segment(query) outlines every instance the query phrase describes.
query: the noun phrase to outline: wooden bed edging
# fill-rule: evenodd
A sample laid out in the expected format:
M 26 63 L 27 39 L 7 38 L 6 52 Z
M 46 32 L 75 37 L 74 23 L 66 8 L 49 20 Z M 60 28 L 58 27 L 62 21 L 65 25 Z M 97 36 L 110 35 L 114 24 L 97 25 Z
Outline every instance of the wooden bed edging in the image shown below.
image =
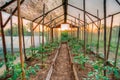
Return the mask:
M 70 63 L 72 66 L 73 71 L 75 79 L 75 80 L 79 80 L 78 74 L 75 67 L 71 54 L 70 49 L 68 44 L 68 50 L 69 52 L 68 53 L 70 57 Z
M 56 61 L 57 57 L 58 56 L 61 45 L 61 43 L 58 49 L 54 58 L 52 61 L 52 63 L 47 75 L 45 80 L 50 80 L 51 76 L 53 72 L 53 68 Z

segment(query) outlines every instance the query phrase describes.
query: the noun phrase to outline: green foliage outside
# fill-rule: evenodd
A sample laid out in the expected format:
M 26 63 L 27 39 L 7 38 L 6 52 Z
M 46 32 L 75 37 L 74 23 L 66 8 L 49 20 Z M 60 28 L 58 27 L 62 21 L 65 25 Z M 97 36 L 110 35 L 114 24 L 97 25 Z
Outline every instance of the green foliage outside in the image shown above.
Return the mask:
M 13 32 L 12 31 L 13 35 L 14 36 L 18 36 L 18 26 L 19 25 L 15 24 L 12 26 Z M 24 32 L 25 37 L 26 36 L 30 36 L 31 34 L 32 33 L 28 31 L 26 27 L 27 26 L 23 26 Z M 11 28 L 9 28 L 5 30 L 5 34 L 6 36 L 10 36 L 11 34 Z
M 68 41 L 68 31 L 62 31 L 61 36 L 61 41 L 64 42 Z

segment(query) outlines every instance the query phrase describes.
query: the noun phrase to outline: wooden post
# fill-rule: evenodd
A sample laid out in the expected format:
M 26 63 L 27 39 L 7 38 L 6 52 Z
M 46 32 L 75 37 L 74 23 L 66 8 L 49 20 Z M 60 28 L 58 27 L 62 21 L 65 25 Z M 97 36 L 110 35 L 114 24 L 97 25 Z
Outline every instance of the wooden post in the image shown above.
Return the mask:
M 91 44 L 92 44 L 93 32 L 93 24 L 92 22 L 92 26 L 91 37 Z
M 83 4 L 84 14 L 84 58 L 86 55 L 86 26 L 85 19 L 86 21 L 85 12 L 86 8 L 85 7 L 85 0 L 83 0 Z
M 45 4 L 43 4 L 43 17 L 42 30 L 42 44 L 44 47 L 44 23 L 45 11 Z
M 39 45 L 41 43 L 40 36 L 41 36 L 40 33 L 40 24 L 39 27 Z
M 50 16 L 50 22 L 51 20 L 50 25 L 50 33 L 51 39 L 50 37 L 50 42 L 53 42 L 53 33 L 52 22 L 52 16 Z
M 71 37 L 73 37 L 72 28 L 72 19 L 71 21 L 71 26 L 70 24 L 71 30 Z
M 31 35 L 31 47 L 33 48 L 34 47 L 33 38 L 33 28 L 32 30 L 33 26 L 33 22 L 32 21 L 30 25 Z M 33 50 L 31 50 L 32 52 L 32 56 L 33 54 Z
M 11 28 L 11 52 L 14 57 L 13 45 L 13 29 L 12 25 L 13 27 L 12 22 L 12 15 L 11 18 L 10 22 Z M 12 8 L 11 10 L 11 16 L 12 14 Z
M 113 15 L 111 18 L 111 23 L 110 30 L 109 39 L 108 46 L 107 57 L 107 61 L 109 57 L 109 55 L 110 48 L 111 42 L 112 33 L 113 21 Z
M 106 65 L 106 25 L 107 27 L 106 23 L 106 19 L 107 21 L 106 16 L 106 1 L 108 0 L 104 0 L 103 2 L 104 6 L 103 9 L 104 7 L 103 11 L 104 9 L 104 68 Z M 106 70 L 104 70 L 104 76 L 106 76 Z
M 49 30 L 49 26 L 48 28 L 48 40 L 50 43 L 50 40 L 49 33 L 50 35 Z
M 18 10 L 18 13 L 17 11 L 18 17 L 18 25 L 19 39 L 19 47 L 20 55 L 20 59 L 22 71 L 22 80 L 26 80 L 25 77 L 24 63 L 23 55 L 22 48 L 22 29 L 21 20 L 20 7 L 20 0 L 17 0 L 17 4 L 18 8 L 17 6 Z
M 117 59 L 119 47 L 120 39 L 120 24 L 119 27 L 119 32 L 118 36 L 117 47 L 115 56 L 114 67 L 116 67 Z
M 78 26 L 77 28 L 77 38 L 79 41 L 79 30 L 80 30 Z
M 79 29 L 78 27 L 78 39 L 82 40 L 80 38 L 81 36 L 79 35 L 81 35 L 80 31 L 81 33 L 80 22 L 80 13 L 78 16 L 79 19 L 78 22 L 79 27 L 78 25 Z
M 51 29 L 51 42 L 53 42 L 53 28 L 49 28 Z
M 43 4 L 43 17 L 42 30 L 42 50 L 44 46 L 44 23 L 45 11 L 45 4 Z M 42 53 L 42 65 L 43 63 L 43 51 Z
M 98 35 L 97 48 L 97 53 L 95 54 L 99 54 L 99 43 L 100 33 L 101 21 L 100 22 L 98 21 L 97 25 L 98 23 Z M 97 9 L 97 17 L 99 17 L 99 11 Z
M 26 52 L 25 47 L 25 43 L 24 32 L 23 19 L 21 18 L 22 31 L 23 43 L 23 47 L 24 51 L 23 49 L 24 53 L 24 59 L 27 60 Z
M 2 16 L 2 12 L 0 10 L 0 19 L 1 31 L 2 42 L 4 55 L 4 59 L 6 67 L 6 70 L 9 71 L 9 69 L 7 65 L 8 59 L 7 61 L 7 56 L 6 45 L 4 32 L 4 30 L 3 26 L 4 28 L 3 23 Z

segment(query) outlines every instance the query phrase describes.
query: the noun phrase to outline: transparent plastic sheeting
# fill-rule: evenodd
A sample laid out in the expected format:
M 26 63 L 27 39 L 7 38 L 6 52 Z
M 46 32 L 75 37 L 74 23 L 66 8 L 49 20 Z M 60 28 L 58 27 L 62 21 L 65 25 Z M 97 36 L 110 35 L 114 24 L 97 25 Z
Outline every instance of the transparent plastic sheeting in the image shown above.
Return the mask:
M 92 14 L 97 16 L 97 10 L 99 10 L 99 18 L 103 18 L 104 13 L 103 12 L 103 0 L 86 0 L 86 11 Z M 107 16 L 110 15 L 114 14 L 115 13 L 120 12 L 120 5 L 114 0 L 107 0 Z M 83 19 L 83 12 L 76 9 L 70 6 L 68 6 L 68 14 L 75 15 L 73 16 L 78 17 L 79 13 L 81 15 L 81 19 Z M 83 0 L 68 0 L 68 3 L 72 5 L 81 9 L 83 9 Z M 117 16 L 120 17 L 120 15 Z M 119 1 L 120 3 L 120 0 L 118 0 Z M 94 17 L 93 19 L 95 20 Z M 89 21 L 88 19 L 87 21 Z

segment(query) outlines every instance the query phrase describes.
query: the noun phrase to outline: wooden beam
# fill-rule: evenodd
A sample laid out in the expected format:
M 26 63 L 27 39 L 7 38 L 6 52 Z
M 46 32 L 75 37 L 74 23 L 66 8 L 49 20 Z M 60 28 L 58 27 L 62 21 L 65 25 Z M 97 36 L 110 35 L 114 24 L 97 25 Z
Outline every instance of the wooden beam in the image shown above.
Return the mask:
M 97 23 L 98 27 L 97 25 L 98 31 L 98 38 L 97 43 L 96 54 L 99 54 L 99 45 L 100 37 L 100 33 L 101 21 Z M 99 17 L 99 11 L 97 9 L 97 17 Z M 93 21 L 93 23 L 94 23 L 94 22 Z
M 75 25 L 76 22 L 73 21 L 69 19 L 66 20 L 73 22 Z M 78 24 L 79 23 L 77 23 L 77 24 Z M 78 26 L 77 25 L 77 27 L 78 27 Z
M 93 24 L 94 22 L 94 24 L 98 29 L 99 27 L 93 20 L 90 16 L 86 14 L 88 17 L 92 22 Z
M 4 58 L 6 69 L 8 72 L 9 70 L 7 63 L 8 62 L 7 55 L 6 45 L 4 32 L 3 25 L 2 12 L 0 10 L 0 20 L 1 32 L 2 42 L 3 48 Z
M 119 5 L 120 7 L 120 2 L 117 0 L 116 1 Z
M 116 67 L 117 59 L 119 47 L 120 39 L 120 24 L 119 27 L 119 31 L 118 36 L 117 47 L 115 56 L 114 67 Z
M 19 47 L 20 55 L 20 59 L 22 71 L 22 80 L 26 80 L 25 77 L 24 63 L 23 55 L 22 48 L 22 30 L 21 19 L 21 15 L 20 4 L 20 0 L 17 0 L 17 6 L 18 12 L 17 10 L 18 18 L 18 26 L 19 40 Z
M 63 19 L 59 20 L 57 23 L 56 21 L 57 24 L 65 19 Z M 47 25 L 45 26 L 51 26 L 49 25 L 51 24 Z
M 111 42 L 112 32 L 113 22 L 114 16 L 111 17 L 111 22 L 110 31 L 108 44 L 107 55 L 106 53 L 107 59 L 108 61 L 109 57 L 109 54 Z
M 44 25 L 45 13 L 45 4 L 43 4 L 43 16 L 42 29 L 42 49 L 44 46 Z M 42 53 L 42 65 L 43 63 L 43 51 Z
M 63 4 L 64 16 L 64 23 L 66 23 L 67 19 L 67 11 L 68 7 L 67 3 L 68 5 L 68 0 L 62 0 Z
M 17 6 L 13 11 L 5 22 L 3 26 L 4 27 L 5 27 L 11 18 L 15 13 L 17 10 Z M 22 0 L 20 3 L 20 6 L 24 1 L 26 0 Z
M 70 14 L 67 15 L 74 18 L 77 18 L 75 19 L 79 20 L 79 18 L 76 17 Z M 84 22 L 84 21 L 80 19 L 80 24 L 81 23 L 82 25 Z M 86 24 L 88 24 L 87 21 Z
M 61 7 L 63 4 L 60 5 L 49 11 L 44 14 L 44 15 L 46 15 L 55 10 Z M 33 22 L 34 22 L 38 19 L 44 16 L 43 15 L 43 14 L 38 17 L 34 19 L 33 18 Z
M 0 7 L 0 11 L 1 11 L 8 6 L 16 1 L 17 0 L 12 0 L 8 2 L 7 2 L 2 6 Z
M 103 2 L 103 6 L 104 14 L 103 12 L 104 16 L 104 68 L 106 65 L 106 28 L 107 26 L 106 21 L 107 23 L 106 14 L 107 16 L 106 11 L 107 13 L 106 9 L 106 5 L 107 1 L 106 3 L 107 0 L 104 0 Z M 104 70 L 104 76 L 106 76 L 106 70 Z
M 10 20 L 11 32 L 11 52 L 13 56 L 14 56 L 13 43 L 13 27 L 12 22 L 13 24 L 12 18 L 12 16 Z M 12 8 L 11 10 L 11 15 L 12 13 Z
M 47 24 L 52 22 L 50 21 L 53 21 L 63 16 L 65 14 L 61 14 L 63 15 L 57 16 L 57 17 L 53 19 L 48 22 L 47 22 L 43 25 L 47 25 Z
M 116 12 L 118 13 L 115 13 L 111 15 L 106 16 L 105 18 L 101 18 L 100 20 L 105 20 L 103 19 L 107 18 L 112 17 L 112 16 L 120 14 L 120 12 Z M 93 21 L 95 22 L 98 22 L 99 20 L 95 20 L 97 21 Z M 94 23 L 92 22 L 88 23 L 90 24 Z
M 85 10 L 79 8 L 70 4 L 67 4 L 70 6 L 74 8 L 84 12 L 94 17 L 94 18 L 101 19 L 96 16 L 90 13 Z
M 85 17 L 86 11 L 86 0 L 83 0 L 83 9 L 84 15 L 83 13 L 84 17 L 84 58 L 86 55 L 86 21 L 85 23 L 86 19 L 86 15 Z M 85 67 L 85 64 L 84 65 Z
M 26 49 L 25 50 L 26 46 L 25 48 L 25 43 L 24 30 L 23 19 L 21 18 L 22 31 L 23 43 L 23 47 L 24 51 L 23 49 L 24 53 L 24 59 L 27 60 Z

